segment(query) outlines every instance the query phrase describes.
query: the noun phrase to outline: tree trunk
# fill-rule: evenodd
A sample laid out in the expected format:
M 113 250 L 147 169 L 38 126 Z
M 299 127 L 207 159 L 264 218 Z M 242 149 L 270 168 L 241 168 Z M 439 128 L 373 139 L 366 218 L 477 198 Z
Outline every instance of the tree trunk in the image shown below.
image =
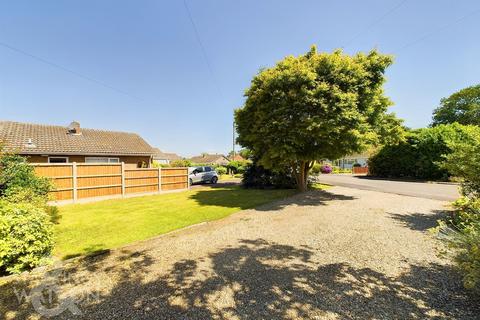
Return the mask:
M 310 170 L 313 166 L 314 162 L 305 161 L 301 161 L 298 166 L 298 170 L 296 173 L 296 175 L 297 189 L 302 192 L 307 191 L 308 187 L 308 175 Z
M 308 169 L 308 165 L 305 161 L 301 161 L 298 167 L 298 170 L 296 174 L 297 189 L 302 192 L 307 191 L 308 185 L 307 186 Z

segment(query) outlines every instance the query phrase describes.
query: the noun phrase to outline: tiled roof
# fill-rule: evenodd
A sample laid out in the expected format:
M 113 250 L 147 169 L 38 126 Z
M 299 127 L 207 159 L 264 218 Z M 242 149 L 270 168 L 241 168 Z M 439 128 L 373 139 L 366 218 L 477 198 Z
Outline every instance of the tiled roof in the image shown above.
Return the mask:
M 235 154 L 235 157 L 230 156 L 229 159 L 232 161 L 245 161 L 245 157 L 244 159 L 240 154 Z
M 153 158 L 155 160 L 162 160 L 164 159 L 172 161 L 173 160 L 181 160 L 182 158 L 182 157 L 174 153 L 169 153 L 163 152 L 158 148 L 153 148 L 153 153 L 154 151 Z
M 91 129 L 85 129 L 81 128 L 80 134 L 76 134 L 68 133 L 68 128 L 63 126 L 45 125 L 4 121 L 0 121 L 0 144 L 2 144 L 5 151 L 23 154 L 57 154 L 72 155 L 76 154 L 83 155 L 139 155 L 144 156 L 153 154 L 152 147 L 143 139 L 138 134 Z
M 206 164 L 210 163 L 214 163 L 217 161 L 221 160 L 226 162 L 230 161 L 223 155 L 219 154 L 203 154 L 205 155 L 196 156 L 191 158 L 190 161 L 194 163 Z

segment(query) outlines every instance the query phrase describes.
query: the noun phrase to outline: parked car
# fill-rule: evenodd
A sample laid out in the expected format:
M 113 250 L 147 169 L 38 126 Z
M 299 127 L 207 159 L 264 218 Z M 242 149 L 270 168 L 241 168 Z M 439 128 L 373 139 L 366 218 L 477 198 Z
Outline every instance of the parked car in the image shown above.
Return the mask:
M 216 184 L 218 181 L 218 175 L 214 168 L 209 166 L 202 166 L 198 167 L 193 167 L 189 168 L 189 177 L 190 185 L 197 183 L 208 183 Z

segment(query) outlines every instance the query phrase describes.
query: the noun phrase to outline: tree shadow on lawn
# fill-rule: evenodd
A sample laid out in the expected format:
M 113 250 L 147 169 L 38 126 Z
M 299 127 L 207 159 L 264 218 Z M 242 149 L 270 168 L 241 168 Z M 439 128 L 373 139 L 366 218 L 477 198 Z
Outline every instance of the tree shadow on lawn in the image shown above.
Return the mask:
M 356 199 L 355 197 L 336 194 L 321 190 L 312 190 L 302 193 L 296 193 L 292 190 L 290 196 L 280 198 L 273 196 L 275 192 L 280 192 L 286 190 L 267 189 L 269 190 L 257 189 L 242 189 L 238 187 L 222 187 L 224 188 L 213 190 L 200 190 L 190 196 L 190 199 L 195 200 L 198 204 L 206 206 L 215 206 L 245 209 L 249 209 L 254 208 L 261 211 L 268 210 L 279 210 L 289 205 L 308 206 L 317 206 L 326 205 L 328 201 L 339 200 L 352 200 Z M 270 197 L 272 195 L 272 199 L 270 203 L 265 203 L 265 199 Z M 265 192 L 265 196 L 261 197 L 258 192 Z M 251 196 L 247 195 L 251 192 Z
M 92 257 L 109 253 L 110 249 L 106 248 L 106 246 L 102 243 L 97 243 L 99 244 L 94 244 L 87 246 L 82 249 L 82 252 L 71 254 L 69 254 L 62 256 L 62 260 L 66 260 L 78 257 L 84 256 L 88 257 Z
M 480 311 L 479 301 L 465 293 L 456 274 L 447 266 L 436 264 L 410 265 L 410 269 L 397 277 L 390 277 L 380 272 L 367 268 L 357 268 L 342 262 L 320 265 L 312 259 L 314 250 L 306 246 L 297 247 L 269 242 L 262 239 L 240 241 L 236 246 L 228 246 L 201 259 L 190 259 L 175 261 L 167 274 L 159 274 L 146 281 L 148 275 L 155 272 L 155 262 L 158 258 L 146 252 L 123 253 L 105 266 L 97 256 L 97 267 L 88 274 L 103 272 L 112 275 L 117 281 L 110 290 L 93 301 L 81 301 L 77 304 L 83 315 L 73 316 L 68 310 L 59 315 L 57 319 L 233 319 L 268 319 L 337 317 L 341 319 L 367 319 L 371 318 L 394 319 L 418 318 L 425 319 L 444 319 L 448 318 L 477 319 Z M 2 312 L 9 312 L 20 318 L 36 312 L 27 304 L 19 305 L 14 298 L 4 306 Z M 5 287 L 0 287 L 0 291 L 5 296 Z M 88 282 L 80 284 L 88 288 Z
M 442 219 L 446 217 L 452 211 L 444 210 L 434 210 L 430 213 L 416 213 L 406 214 L 388 213 L 391 217 L 393 219 L 399 222 L 403 225 L 413 230 L 420 231 L 425 231 L 434 227 L 438 225 L 437 221 Z

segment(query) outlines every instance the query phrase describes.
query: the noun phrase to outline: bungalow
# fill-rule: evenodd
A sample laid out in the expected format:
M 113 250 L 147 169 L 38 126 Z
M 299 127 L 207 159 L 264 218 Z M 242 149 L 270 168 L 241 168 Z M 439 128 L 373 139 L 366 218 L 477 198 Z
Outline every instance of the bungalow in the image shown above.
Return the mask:
M 15 122 L 9 121 L 0 121 L 0 145 L 2 145 L 3 151 L 16 153 L 28 157 L 28 161 L 32 163 L 65 163 L 69 162 L 88 163 L 117 163 L 124 162 L 129 168 L 151 166 L 153 152 L 152 148 L 145 140 L 135 133 L 120 132 L 81 128 L 79 122 L 72 122 L 68 127 Z
M 229 159 L 223 155 L 219 154 L 201 154 L 203 155 L 193 157 L 189 160 L 194 164 L 218 165 L 222 165 L 224 166 L 228 164 L 229 163 Z
M 333 161 L 333 165 L 337 166 L 344 169 L 350 169 L 352 168 L 354 164 L 359 164 L 363 167 L 367 167 L 367 162 L 370 156 L 369 152 L 364 152 L 366 153 L 348 155 L 340 159 Z
M 234 161 L 243 162 L 247 160 L 239 154 L 235 154 L 235 156 L 229 156 L 229 159 L 232 161 Z
M 153 148 L 153 153 L 154 151 L 153 157 L 153 161 L 154 163 L 163 164 L 169 164 L 173 161 L 178 160 L 182 160 L 182 157 L 174 153 L 169 153 L 163 152 L 158 148 Z

